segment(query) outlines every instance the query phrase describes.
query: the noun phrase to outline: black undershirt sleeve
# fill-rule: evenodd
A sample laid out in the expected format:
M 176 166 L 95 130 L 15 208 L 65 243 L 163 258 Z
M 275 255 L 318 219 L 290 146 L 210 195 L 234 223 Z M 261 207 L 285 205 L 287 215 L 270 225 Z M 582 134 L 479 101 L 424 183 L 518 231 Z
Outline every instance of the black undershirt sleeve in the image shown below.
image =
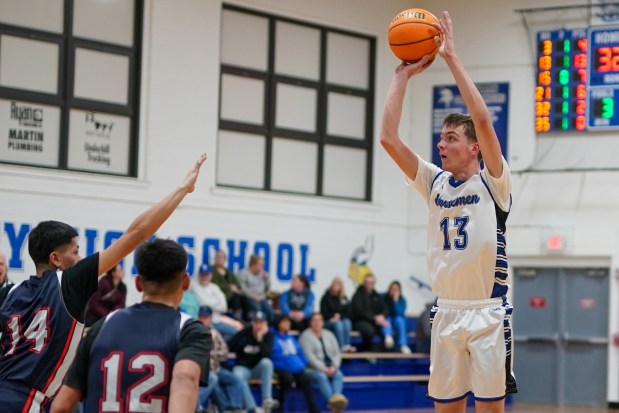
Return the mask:
M 210 352 L 213 346 L 211 332 L 199 320 L 191 320 L 184 325 L 180 333 L 180 337 L 179 346 L 175 358 L 175 362 L 186 359 L 196 362 L 201 367 L 201 384 L 208 385 L 209 366 Z
M 90 298 L 98 288 L 98 281 L 99 253 L 96 253 L 79 261 L 75 266 L 63 271 L 61 285 L 62 293 L 65 305 L 70 315 L 80 322 L 84 322 L 86 306 Z

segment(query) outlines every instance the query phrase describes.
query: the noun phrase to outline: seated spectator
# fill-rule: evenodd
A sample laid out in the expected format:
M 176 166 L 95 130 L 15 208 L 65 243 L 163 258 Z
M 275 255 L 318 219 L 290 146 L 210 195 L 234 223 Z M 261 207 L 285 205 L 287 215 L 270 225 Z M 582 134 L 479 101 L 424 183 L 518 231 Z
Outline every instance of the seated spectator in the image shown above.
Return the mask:
M 100 278 L 97 291 L 91 297 L 86 309 L 85 324 L 88 327 L 92 326 L 98 320 L 105 317 L 112 312 L 119 309 L 125 308 L 127 292 L 127 287 L 122 281 L 125 273 L 121 265 L 117 264 L 102 277 Z
M 199 310 L 200 306 L 194 294 L 191 290 L 183 291 L 183 296 L 181 301 L 179 305 L 179 311 L 180 311 L 188 315 L 194 319 L 198 317 Z
M 227 363 L 229 352 L 228 347 L 222 335 L 215 329 L 211 329 L 213 344 L 210 354 L 210 364 L 209 381 L 207 387 L 200 387 L 198 401 L 198 413 L 208 412 L 207 411 L 209 397 L 213 396 L 213 400 L 220 412 L 230 412 L 239 413 L 243 411 L 243 383 L 241 379 L 230 371 L 221 367 L 221 363 Z M 201 307 L 198 318 L 206 327 L 210 327 L 212 320 L 212 313 L 208 307 Z
M 227 311 L 227 304 L 225 296 L 219 287 L 215 284 L 211 282 L 212 278 L 212 274 L 209 270 L 207 265 L 205 264 L 200 267 L 198 279 L 192 281 L 191 289 L 195 295 L 200 306 L 209 306 L 213 313 L 212 327 L 218 330 L 227 341 L 241 329 L 244 327 L 240 322 L 225 315 Z
M 244 295 L 239 282 L 230 269 L 225 266 L 226 260 L 226 253 L 222 250 L 218 250 L 215 255 L 215 261 L 211 269 L 213 275 L 212 282 L 220 287 L 226 298 L 229 310 L 233 313 L 233 317 L 238 320 L 249 321 L 252 309 L 248 297 Z
M 306 371 L 317 384 L 321 393 L 328 402 L 328 406 L 334 413 L 338 413 L 344 410 L 348 404 L 348 400 L 343 394 L 343 375 L 340 369 L 341 361 L 341 351 L 335 335 L 330 331 L 324 329 L 324 321 L 321 313 L 314 313 L 310 320 L 310 328 L 306 329 L 300 336 L 299 341 L 304 354 L 308 362 L 308 368 Z
M 270 413 L 272 409 L 276 409 L 279 405 L 278 401 L 272 398 L 273 363 L 270 359 L 273 347 L 274 339 L 273 333 L 269 329 L 265 312 L 257 311 L 252 318 L 252 325 L 238 332 L 228 343 L 230 350 L 236 354 L 236 363 L 233 369 L 233 373 L 242 379 L 244 406 L 249 412 L 256 412 L 256 403 L 251 392 L 248 380 L 252 377 L 260 378 L 261 383 L 262 407 L 266 413 Z
M 280 309 L 282 314 L 290 318 L 292 329 L 301 331 L 308 327 L 310 318 L 313 312 L 313 307 L 315 299 L 312 291 L 310 290 L 311 286 L 309 280 L 305 276 L 298 274 L 293 277 L 291 283 L 291 288 L 280 295 L 279 302 Z
M 249 259 L 249 266 L 241 271 L 237 277 L 238 280 L 244 293 L 249 299 L 253 312 L 261 311 L 265 314 L 269 323 L 273 322 L 274 313 L 271 304 L 267 298 L 267 293 L 270 287 L 269 274 L 264 271 L 264 259 L 258 255 L 252 254 Z
M 417 320 L 416 329 L 416 351 L 423 353 L 430 353 L 431 341 L 431 328 L 432 310 L 434 303 L 427 303 L 424 310 L 420 315 Z
M 390 349 L 394 347 L 393 332 L 391 325 L 385 316 L 386 312 L 386 308 L 383 300 L 378 293 L 374 289 L 376 281 L 374 275 L 367 275 L 364 280 L 363 285 L 359 286 L 352 299 L 352 311 L 353 329 L 359 331 L 362 337 L 364 349 L 372 349 L 372 340 L 374 335 L 378 334 L 384 336 L 384 345 L 386 349 Z
M 0 290 L 6 287 L 7 287 L 7 294 L 9 289 L 15 284 L 8 278 L 8 267 L 6 257 L 1 251 L 0 254 Z
M 320 311 L 325 321 L 325 327 L 334 333 L 337 339 L 341 349 L 345 352 L 353 352 L 357 349 L 350 345 L 350 335 L 352 327 L 352 322 L 350 318 L 350 304 L 345 294 L 341 277 L 335 277 L 323 296 L 320 303 Z
M 310 413 L 319 413 L 320 411 L 317 406 L 313 393 L 311 384 L 312 378 L 304 372 L 307 361 L 297 340 L 296 337 L 290 335 L 291 321 L 288 316 L 283 315 L 278 318 L 275 326 L 272 330 L 274 334 L 274 344 L 271 358 L 273 362 L 274 368 L 279 380 L 279 399 L 280 411 L 284 412 L 284 402 L 286 393 L 291 389 L 294 382 L 302 390 Z
M 402 294 L 400 281 L 392 281 L 385 296 L 385 304 L 387 308 L 388 319 L 395 332 L 399 348 L 402 353 L 407 354 L 412 353 L 408 345 L 408 340 L 405 315 L 407 304 L 405 297 Z

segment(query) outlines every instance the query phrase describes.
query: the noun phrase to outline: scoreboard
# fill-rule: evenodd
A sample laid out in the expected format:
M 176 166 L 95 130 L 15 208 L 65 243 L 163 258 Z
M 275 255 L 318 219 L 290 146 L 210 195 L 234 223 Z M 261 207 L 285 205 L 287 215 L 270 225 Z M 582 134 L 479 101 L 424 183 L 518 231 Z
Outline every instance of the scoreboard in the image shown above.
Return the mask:
M 537 82 L 535 94 L 535 128 L 536 132 L 584 130 L 586 126 L 587 88 L 587 33 L 585 29 L 563 30 L 539 32 L 537 38 Z
M 590 30 L 588 40 L 591 47 L 591 52 L 589 57 L 590 65 L 588 80 L 590 91 L 590 103 L 587 127 L 591 130 L 598 130 L 619 128 L 619 111 L 614 110 L 615 99 L 619 97 L 619 28 L 596 28 Z
M 537 36 L 537 60 L 535 102 L 535 131 L 542 134 L 551 132 L 619 129 L 619 107 L 615 111 L 615 102 L 619 97 L 619 28 L 597 27 L 586 29 L 567 29 L 539 32 Z

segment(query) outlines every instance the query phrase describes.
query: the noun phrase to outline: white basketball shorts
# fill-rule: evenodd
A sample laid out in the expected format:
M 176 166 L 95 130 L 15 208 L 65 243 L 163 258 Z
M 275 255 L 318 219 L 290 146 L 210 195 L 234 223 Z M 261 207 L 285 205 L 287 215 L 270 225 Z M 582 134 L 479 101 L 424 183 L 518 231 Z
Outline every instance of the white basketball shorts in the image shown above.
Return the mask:
M 517 391 L 515 379 L 512 372 L 513 358 L 512 332 L 510 323 L 512 308 L 504 297 L 491 299 L 464 301 L 438 299 L 432 311 L 430 378 L 428 392 L 428 397 L 436 402 L 445 403 L 460 400 L 472 393 L 477 401 L 494 401 L 503 399 L 506 395 Z

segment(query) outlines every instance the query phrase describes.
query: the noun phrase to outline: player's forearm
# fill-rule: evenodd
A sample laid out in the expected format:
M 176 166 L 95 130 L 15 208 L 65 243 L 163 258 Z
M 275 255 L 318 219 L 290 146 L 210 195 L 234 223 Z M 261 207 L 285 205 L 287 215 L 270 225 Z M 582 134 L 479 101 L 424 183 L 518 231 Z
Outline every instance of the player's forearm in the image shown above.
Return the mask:
M 180 185 L 170 194 L 134 219 L 125 232 L 125 236 L 132 238 L 137 245 L 145 241 L 157 231 L 161 226 L 170 216 L 190 191 L 186 186 Z
M 487 121 L 491 122 L 491 118 L 486 105 L 478 89 L 466 71 L 459 57 L 455 53 L 445 57 L 445 60 L 454 78 L 471 117 L 472 117 L 474 123 L 484 122 Z
M 406 90 L 407 79 L 397 74 L 393 78 L 387 96 L 383 113 L 380 138 L 381 144 L 388 152 L 393 148 L 399 139 L 398 129 L 400 124 L 403 106 L 403 102 Z
M 60 391 L 52 403 L 50 413 L 72 413 L 74 408 L 81 399 L 82 394 L 80 390 L 67 385 L 63 385 Z

